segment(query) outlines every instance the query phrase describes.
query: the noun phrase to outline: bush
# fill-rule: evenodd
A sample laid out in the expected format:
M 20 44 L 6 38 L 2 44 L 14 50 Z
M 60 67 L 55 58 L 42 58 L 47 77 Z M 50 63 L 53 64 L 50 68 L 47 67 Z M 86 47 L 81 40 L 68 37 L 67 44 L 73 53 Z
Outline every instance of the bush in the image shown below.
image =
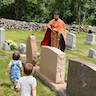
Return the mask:
M 6 40 L 6 41 L 10 46 L 11 50 L 17 50 L 18 48 L 17 43 L 11 40 Z

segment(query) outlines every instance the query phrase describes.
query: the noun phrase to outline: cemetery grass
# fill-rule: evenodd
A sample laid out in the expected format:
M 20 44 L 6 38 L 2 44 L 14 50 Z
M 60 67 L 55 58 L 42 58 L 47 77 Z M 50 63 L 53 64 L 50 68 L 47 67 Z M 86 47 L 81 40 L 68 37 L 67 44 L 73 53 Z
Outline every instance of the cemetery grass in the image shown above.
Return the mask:
M 7 58 L 6 59 L 2 58 L 4 59 L 0 59 L 0 96 L 19 96 L 18 92 L 17 94 L 12 88 L 11 90 L 11 84 L 9 80 L 7 69 L 7 66 L 11 58 L 11 56 L 10 58 L 11 53 L 6 54 Z M 41 83 L 43 82 L 39 82 L 41 81 L 37 79 L 37 86 L 38 84 L 37 88 L 37 92 L 38 92 L 37 96 L 55 96 L 55 93 L 50 90 L 45 86 Z M 1 50 L 0 52 L 1 54 Z
M 10 63 L 12 53 L 14 52 L 12 51 L 6 51 L 0 50 L 0 96 L 19 96 L 19 93 L 15 92 L 12 88 L 11 90 L 11 84 L 9 79 L 7 69 L 9 61 Z M 9 40 L 13 40 L 18 43 L 22 42 L 24 43 L 26 42 L 26 38 L 33 33 L 35 33 L 33 32 L 31 32 L 19 30 L 7 30 L 6 33 L 6 39 Z M 55 96 L 55 93 L 47 87 L 38 79 L 37 80 L 37 86 L 38 84 L 37 89 L 37 93 L 38 91 L 37 96 Z M 40 36 L 40 38 L 43 37 L 37 32 L 36 31 L 35 34 L 37 38 L 38 37 Z M 38 45 L 39 43 L 39 41 L 41 40 L 37 40 Z M 38 36 L 37 37 L 37 33 L 38 33 Z
M 66 49 L 65 51 L 67 59 L 67 60 L 71 58 L 71 59 L 75 59 L 75 58 L 85 61 L 90 62 L 95 64 L 96 63 L 96 59 L 89 58 L 88 56 L 88 52 L 90 48 L 94 48 L 95 49 L 96 48 L 96 44 L 92 45 L 85 44 L 86 37 L 87 33 L 81 32 L 77 33 L 76 32 L 76 37 L 77 35 L 76 40 L 77 40 L 76 43 L 77 41 L 76 45 L 76 49 L 74 50 L 68 50 Z M 37 44 L 39 53 L 40 51 L 40 43 L 44 36 L 44 32 L 38 31 L 33 31 L 19 30 L 15 30 L 11 29 L 13 30 L 7 30 L 6 33 L 6 39 L 8 40 L 12 39 L 10 40 L 13 40 L 18 43 L 26 43 L 26 41 L 27 37 L 33 34 L 36 36 Z
M 95 58 L 93 59 L 94 58 L 89 58 L 88 56 L 88 52 L 90 48 L 92 48 L 96 49 L 96 44 L 92 45 L 89 45 L 85 43 L 87 33 L 81 32 L 80 33 L 76 33 L 76 37 L 77 35 L 76 40 L 77 40 L 76 43 L 76 49 L 72 51 L 73 50 L 67 50 L 65 51 L 67 58 L 68 59 L 72 58 L 73 59 L 78 59 L 89 63 L 93 63 L 96 64 L 96 59 Z
M 10 89 L 10 82 L 8 76 L 7 68 L 8 64 L 11 59 L 12 51 L 6 51 L 0 50 L 0 96 L 18 96 L 18 92 L 17 94 L 14 90 Z M 71 58 L 71 59 L 75 59 L 76 58 L 84 61 L 94 63 L 95 65 L 96 61 L 95 59 L 88 58 L 88 52 L 89 48 L 96 48 L 96 45 L 88 45 L 84 43 L 86 38 L 86 33 L 80 32 L 82 33 L 76 33 L 77 37 L 77 39 L 76 50 L 70 51 L 72 50 L 67 50 L 67 49 L 65 50 L 67 61 Z M 44 33 L 39 31 L 31 31 L 19 30 L 9 29 L 11 30 L 6 30 L 6 40 L 12 40 L 18 43 L 26 43 L 26 41 L 27 37 L 33 34 L 35 35 L 37 39 L 36 38 L 37 42 L 38 50 L 40 53 L 40 43 L 44 35 Z M 55 93 L 45 86 L 44 87 L 44 83 L 43 85 L 38 78 L 37 80 L 38 84 L 37 88 L 37 92 L 38 92 L 37 96 L 55 96 Z M 38 62 L 39 64 L 39 60 L 38 58 Z

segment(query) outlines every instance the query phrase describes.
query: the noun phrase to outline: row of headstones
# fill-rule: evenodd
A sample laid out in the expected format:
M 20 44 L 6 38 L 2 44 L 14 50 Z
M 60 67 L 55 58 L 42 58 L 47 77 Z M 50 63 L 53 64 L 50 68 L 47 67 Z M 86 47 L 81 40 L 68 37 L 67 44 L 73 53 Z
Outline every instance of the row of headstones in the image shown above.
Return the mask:
M 5 41 L 5 30 L 2 26 L 0 29 L 0 48 L 4 50 L 8 50 L 6 51 L 11 50 L 10 44 Z M 22 43 L 20 43 L 19 45 L 18 43 L 18 48 L 17 48 L 20 52 L 22 54 L 26 54 L 26 44 Z
M 53 64 L 56 64 L 57 63 L 62 61 L 62 65 L 63 65 L 64 60 L 63 62 L 62 60 L 64 59 L 61 59 L 62 58 L 64 58 L 64 53 L 63 53 L 59 50 L 53 47 L 43 46 L 45 47 L 41 48 L 41 60 L 42 58 L 41 62 L 42 64 L 44 63 L 45 64 L 44 66 L 43 64 L 41 68 L 44 68 L 41 70 L 47 70 L 45 68 L 47 65 L 45 63 L 48 63 L 48 66 L 50 65 L 52 69 L 52 70 L 53 72 L 53 68 L 52 68 Z M 26 53 L 27 57 L 26 55 L 27 59 L 27 62 L 32 62 L 36 59 L 37 55 L 36 57 L 37 53 L 36 38 L 35 36 L 29 36 L 26 43 L 27 48 L 26 49 L 27 52 Z M 90 48 L 88 56 L 92 58 L 94 58 L 96 55 L 96 50 L 95 50 L 91 48 Z M 60 56 L 60 59 L 61 60 L 58 59 L 60 61 L 55 60 L 57 61 L 54 61 L 55 59 L 56 54 L 60 54 L 56 56 Z M 54 57 L 53 54 L 51 52 L 52 50 L 54 54 Z M 51 70 L 49 67 L 46 68 L 48 69 L 49 68 Z M 51 65 L 49 64 L 54 63 Z M 62 68 L 65 66 L 61 67 Z M 43 62 L 43 63 L 42 63 L 42 60 Z M 46 56 L 47 55 L 49 56 Z M 51 59 L 53 60 L 50 60 Z M 60 66 L 59 67 L 60 69 Z
M 66 41 L 66 46 L 68 49 L 75 50 L 76 48 L 76 35 L 70 32 L 69 32 L 67 36 L 67 41 L 66 39 L 67 43 Z M 94 33 L 88 33 L 86 37 L 85 45 L 86 44 L 92 45 L 96 44 L 95 38 L 96 40 L 95 35 Z M 96 50 L 92 48 L 90 48 L 88 53 L 88 57 L 92 58 L 96 58 Z
M 69 49 L 76 49 L 76 35 L 70 32 L 68 32 L 67 38 L 66 42 L 67 40 L 66 45 L 66 47 Z M 85 43 L 91 45 L 96 44 L 95 38 L 95 34 L 93 33 L 88 33 L 86 37 Z
M 62 96 L 91 96 L 92 93 L 92 96 L 95 96 L 96 94 L 95 88 L 96 86 L 95 81 L 96 83 L 95 73 L 96 75 L 96 67 L 95 65 L 91 65 L 83 63 L 84 62 L 71 60 L 69 62 L 67 78 L 67 82 L 66 93 L 68 95 L 59 95 Z M 51 81 L 54 83 L 58 84 L 62 84 L 64 83 L 66 79 L 65 80 L 66 57 L 65 53 L 56 48 L 47 46 L 43 46 L 42 48 L 41 46 L 40 61 L 40 69 L 39 73 L 44 74 L 42 75 L 46 77 L 49 79 L 49 83 Z M 33 63 L 37 56 L 36 52 L 37 53 L 36 39 L 35 36 L 30 36 L 27 40 L 27 55 L 26 53 L 27 58 L 27 62 L 30 62 Z M 46 80 L 45 78 L 44 81 Z
M 74 49 L 76 48 L 76 35 L 72 33 L 68 33 L 67 41 L 67 45 L 66 43 L 67 48 Z M 91 34 L 87 34 L 87 35 L 85 43 L 90 45 L 95 44 L 96 44 L 95 38 L 95 34 L 93 33 Z M 92 48 L 90 48 L 88 53 L 88 57 L 92 58 L 96 58 L 96 50 Z
M 16 44 L 16 48 L 14 48 L 14 44 L 12 48 L 12 45 L 5 41 L 1 46 L 1 49 L 8 51 L 13 50 L 17 50 L 22 54 L 26 54 L 26 44 L 22 43 L 18 44 Z
M 66 45 L 68 49 L 69 48 L 72 49 L 76 48 L 76 35 L 70 32 L 68 32 Z M 88 34 L 86 38 L 86 44 L 95 44 L 96 42 L 95 41 L 95 37 L 94 33 L 90 33 L 92 34 Z M 4 28 L 0 28 L 0 44 L 2 44 L 5 40 L 5 29 Z
M 64 82 L 68 84 L 65 85 L 67 85 L 64 91 L 66 91 L 66 94 L 63 92 L 61 92 L 65 94 L 66 95 L 58 95 L 61 96 L 96 96 L 96 90 L 95 92 L 96 86 L 96 65 L 92 64 L 89 64 L 84 62 L 80 60 L 69 60 L 68 69 L 68 74 L 66 75 L 67 79 L 67 82 L 65 82 L 66 78 L 65 79 L 65 74 L 67 70 L 66 69 L 66 57 L 65 53 L 64 53 L 58 49 L 53 47 L 44 46 L 41 48 L 40 61 L 40 68 L 39 75 L 41 72 L 41 75 L 44 74 L 42 75 L 48 79 L 41 79 L 47 82 L 47 80 L 50 82 L 52 82 L 58 85 L 59 84 L 64 84 Z M 62 88 L 58 91 L 63 90 L 61 89 L 66 86 L 63 85 L 62 87 L 61 85 L 57 87 L 61 87 Z
M 67 40 L 66 45 L 66 47 L 69 49 L 76 49 L 76 35 L 70 32 L 68 32 L 67 38 L 66 42 Z M 4 44 L 3 45 L 2 49 L 7 50 L 12 50 L 10 49 L 10 45 L 8 45 L 5 41 L 5 32 L 4 28 L 0 28 L 0 44 Z M 95 44 L 95 36 L 93 32 L 92 34 L 88 34 L 86 38 L 86 44 Z M 21 54 L 25 54 L 26 52 L 26 44 L 22 43 L 20 45 L 19 43 L 18 50 L 19 50 Z M 91 48 L 90 49 L 88 55 L 88 56 L 92 58 L 96 57 L 96 50 Z

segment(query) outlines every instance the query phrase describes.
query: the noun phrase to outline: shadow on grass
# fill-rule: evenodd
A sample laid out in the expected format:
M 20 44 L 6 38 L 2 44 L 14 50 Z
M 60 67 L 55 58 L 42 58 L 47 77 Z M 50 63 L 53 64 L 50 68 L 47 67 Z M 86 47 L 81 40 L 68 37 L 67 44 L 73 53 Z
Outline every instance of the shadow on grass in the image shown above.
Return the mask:
M 4 82 L 0 83 L 1 88 L 2 87 L 6 87 L 10 88 L 11 86 L 12 85 L 8 82 Z

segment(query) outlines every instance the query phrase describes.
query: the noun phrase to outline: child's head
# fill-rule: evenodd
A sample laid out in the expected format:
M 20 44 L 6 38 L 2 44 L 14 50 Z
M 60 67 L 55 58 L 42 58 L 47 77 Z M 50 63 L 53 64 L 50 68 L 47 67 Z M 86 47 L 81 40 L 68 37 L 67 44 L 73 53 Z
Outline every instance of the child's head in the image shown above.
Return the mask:
M 17 51 L 15 51 L 12 56 L 12 59 L 15 60 L 19 60 L 20 58 L 20 53 Z
M 27 75 L 31 75 L 33 69 L 33 65 L 31 63 L 28 63 L 24 64 L 24 73 Z

